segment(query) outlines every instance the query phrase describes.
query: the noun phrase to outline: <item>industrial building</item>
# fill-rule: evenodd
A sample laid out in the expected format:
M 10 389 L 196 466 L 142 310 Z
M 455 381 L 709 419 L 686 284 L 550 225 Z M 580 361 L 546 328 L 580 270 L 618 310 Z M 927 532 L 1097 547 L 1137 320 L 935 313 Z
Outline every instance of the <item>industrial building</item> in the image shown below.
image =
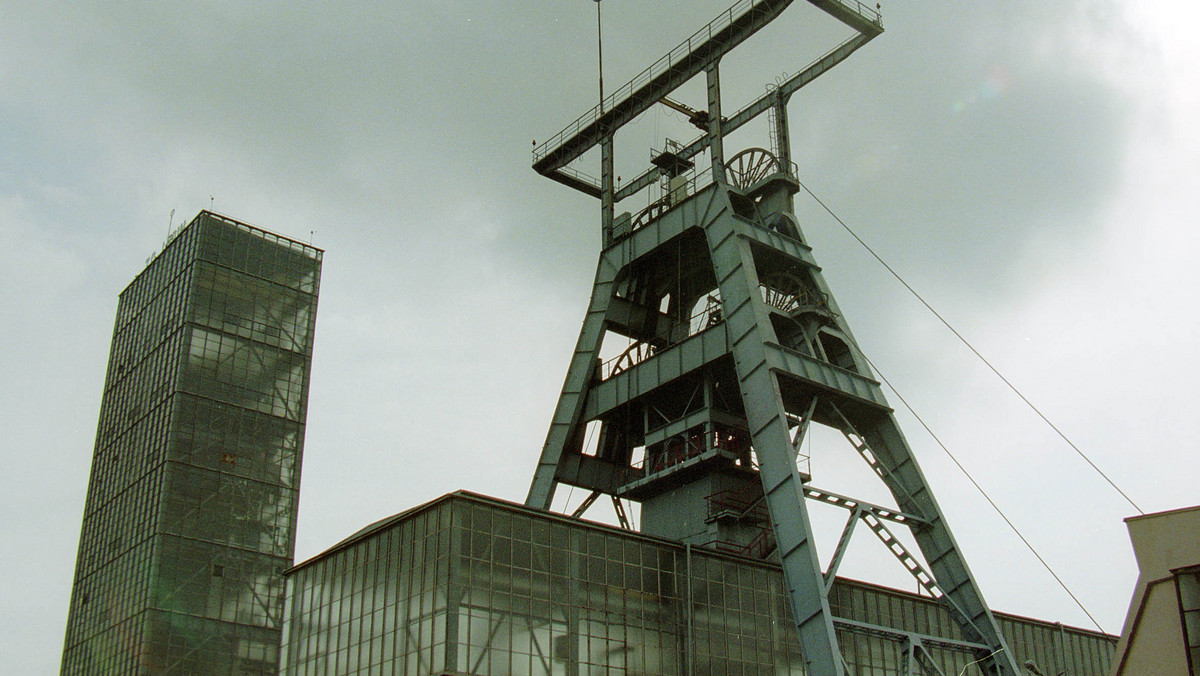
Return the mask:
M 277 674 L 285 570 L 293 564 L 297 503 L 322 250 L 204 210 L 190 224 L 173 234 L 164 248 L 120 295 L 87 495 L 62 660 L 63 674 Z
M 1135 676 L 1141 674 L 1200 675 L 1200 506 L 1130 517 L 1126 521 L 1138 566 L 1139 573 L 1113 664 L 1112 676 Z
M 288 676 L 348 674 L 460 674 L 530 676 L 597 674 L 681 675 L 686 674 L 805 674 L 805 656 L 796 633 L 779 564 L 646 535 L 458 491 L 373 524 L 289 571 L 281 672 Z M 838 578 L 829 593 L 831 607 L 841 620 L 837 636 L 848 674 L 863 676 L 907 674 L 960 674 L 978 659 L 942 603 L 928 596 Z M 999 613 L 996 618 L 1015 659 L 1033 674 L 1106 675 L 1116 638 L 1096 632 Z
M 374 524 L 290 571 L 282 662 L 285 674 L 649 675 L 802 674 L 809 676 L 1106 674 L 1116 640 L 1111 636 L 992 612 L 886 398 L 799 225 L 792 198 L 803 188 L 792 160 L 788 108 L 791 97 L 884 31 L 878 9 L 842 0 L 814 0 L 794 4 L 826 13 L 852 33 L 814 62 L 767 85 L 765 94 L 733 111 L 722 97 L 721 59 L 793 6 L 792 0 L 741 0 L 607 97 L 600 77 L 600 103 L 533 150 L 534 171 L 599 201 L 601 250 L 584 319 L 524 506 L 459 492 Z M 819 487 L 806 462 L 804 442 L 818 425 L 845 439 L 841 452 L 862 460 L 891 497 L 881 504 Z M 700 135 L 651 149 L 649 166 L 622 181 L 616 172 L 616 135 L 658 104 L 683 113 Z M 842 579 L 836 575 L 855 537 L 878 539 L 919 591 L 910 593 Z M 844 509 L 846 522 L 827 559 L 820 557 L 809 514 L 809 502 Z M 731 133 L 764 115 L 764 146 L 731 147 Z M 612 503 L 619 529 L 580 520 L 599 499 Z M 583 502 L 554 514 L 556 488 L 582 489 Z M 690 81 L 702 86 L 703 101 L 681 100 Z M 599 179 L 582 170 L 579 163 L 599 156 Z M 639 508 L 640 532 L 634 530 L 627 505 Z
M 884 31 L 878 9 L 847 0 L 803 1 L 849 28 L 852 35 L 736 111 L 722 99 L 721 59 L 787 10 L 793 0 L 741 0 L 622 87 L 597 104 L 533 151 L 535 171 L 599 201 L 601 251 L 584 321 L 523 506 L 459 491 L 375 523 L 290 570 L 299 464 L 320 251 L 205 212 L 122 294 L 64 655 L 64 673 L 228 673 L 578 676 L 582 674 L 879 676 L 1107 674 L 1117 639 L 1106 634 L 993 612 L 925 476 L 799 225 L 792 199 L 803 187 L 792 159 L 788 107 L 791 97 Z M 685 114 L 700 136 L 653 149 L 648 168 L 622 182 L 615 172 L 615 135 L 660 103 Z M 804 442 L 823 427 L 889 496 L 876 502 L 829 490 L 809 470 Z M 881 541 L 886 563 L 908 572 L 915 593 L 838 577 L 855 538 Z M 822 557 L 808 511 L 813 503 L 844 510 L 845 525 Z M 764 115 L 764 145 L 732 148 L 730 134 Z M 611 501 L 619 528 L 581 519 L 598 500 Z M 581 488 L 582 503 L 555 514 L 556 489 Z M 690 82 L 703 84 L 703 103 L 668 99 Z M 599 179 L 579 170 L 580 159 L 599 157 Z M 636 504 L 640 532 L 626 514 Z

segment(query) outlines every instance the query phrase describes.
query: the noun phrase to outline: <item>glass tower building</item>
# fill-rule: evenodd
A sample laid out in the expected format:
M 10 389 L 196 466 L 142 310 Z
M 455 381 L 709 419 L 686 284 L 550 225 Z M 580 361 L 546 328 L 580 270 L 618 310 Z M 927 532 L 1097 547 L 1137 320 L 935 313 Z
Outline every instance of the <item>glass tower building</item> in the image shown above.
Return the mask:
M 322 250 L 204 210 L 169 240 L 168 244 L 120 295 L 85 508 L 62 661 L 63 674 L 277 674 L 285 570 L 293 564 L 299 478 Z

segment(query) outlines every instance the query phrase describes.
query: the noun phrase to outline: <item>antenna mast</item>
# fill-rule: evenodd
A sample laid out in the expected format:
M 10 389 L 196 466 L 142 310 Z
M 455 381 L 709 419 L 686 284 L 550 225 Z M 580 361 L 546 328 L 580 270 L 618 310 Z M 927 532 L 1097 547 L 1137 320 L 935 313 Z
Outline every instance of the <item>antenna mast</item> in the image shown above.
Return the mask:
M 599 109 L 602 115 L 604 111 L 604 94 L 603 71 L 603 56 L 602 41 L 601 18 L 601 0 L 594 0 L 597 11 L 598 56 L 599 101 Z

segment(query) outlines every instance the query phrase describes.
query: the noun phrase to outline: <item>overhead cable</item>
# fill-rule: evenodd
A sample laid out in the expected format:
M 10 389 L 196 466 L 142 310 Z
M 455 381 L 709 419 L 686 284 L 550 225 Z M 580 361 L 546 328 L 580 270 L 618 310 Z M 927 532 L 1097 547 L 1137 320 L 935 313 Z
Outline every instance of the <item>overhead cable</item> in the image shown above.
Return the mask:
M 869 358 L 864 355 L 860 347 L 860 352 L 874 371 L 930 436 L 952 461 L 1023 543 L 1101 633 L 1107 633 L 1072 591 L 990 496 L 922 418 Z
M 894 277 L 961 342 L 1065 442 L 1140 514 L 1146 513 L 1036 406 L 962 335 L 860 237 L 818 197 L 802 182 L 798 181 L 801 187 L 861 245 L 873 257 Z

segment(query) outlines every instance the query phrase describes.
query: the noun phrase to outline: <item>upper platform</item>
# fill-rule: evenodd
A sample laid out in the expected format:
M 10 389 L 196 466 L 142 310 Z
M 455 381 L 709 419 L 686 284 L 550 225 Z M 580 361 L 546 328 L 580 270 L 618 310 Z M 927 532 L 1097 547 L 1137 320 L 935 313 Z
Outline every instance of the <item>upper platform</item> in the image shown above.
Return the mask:
M 593 181 L 566 166 L 696 75 L 776 18 L 791 4 L 793 0 L 740 0 L 731 7 L 547 141 L 537 146 L 533 152 L 533 168 L 540 173 L 575 188 L 598 197 L 602 188 Z M 883 31 L 879 13 L 857 1 L 835 0 L 807 0 L 812 4 L 855 30 L 855 48 Z M 814 77 L 810 67 L 794 78 L 806 83 Z M 816 64 L 822 71 L 833 65 L 823 58 Z

